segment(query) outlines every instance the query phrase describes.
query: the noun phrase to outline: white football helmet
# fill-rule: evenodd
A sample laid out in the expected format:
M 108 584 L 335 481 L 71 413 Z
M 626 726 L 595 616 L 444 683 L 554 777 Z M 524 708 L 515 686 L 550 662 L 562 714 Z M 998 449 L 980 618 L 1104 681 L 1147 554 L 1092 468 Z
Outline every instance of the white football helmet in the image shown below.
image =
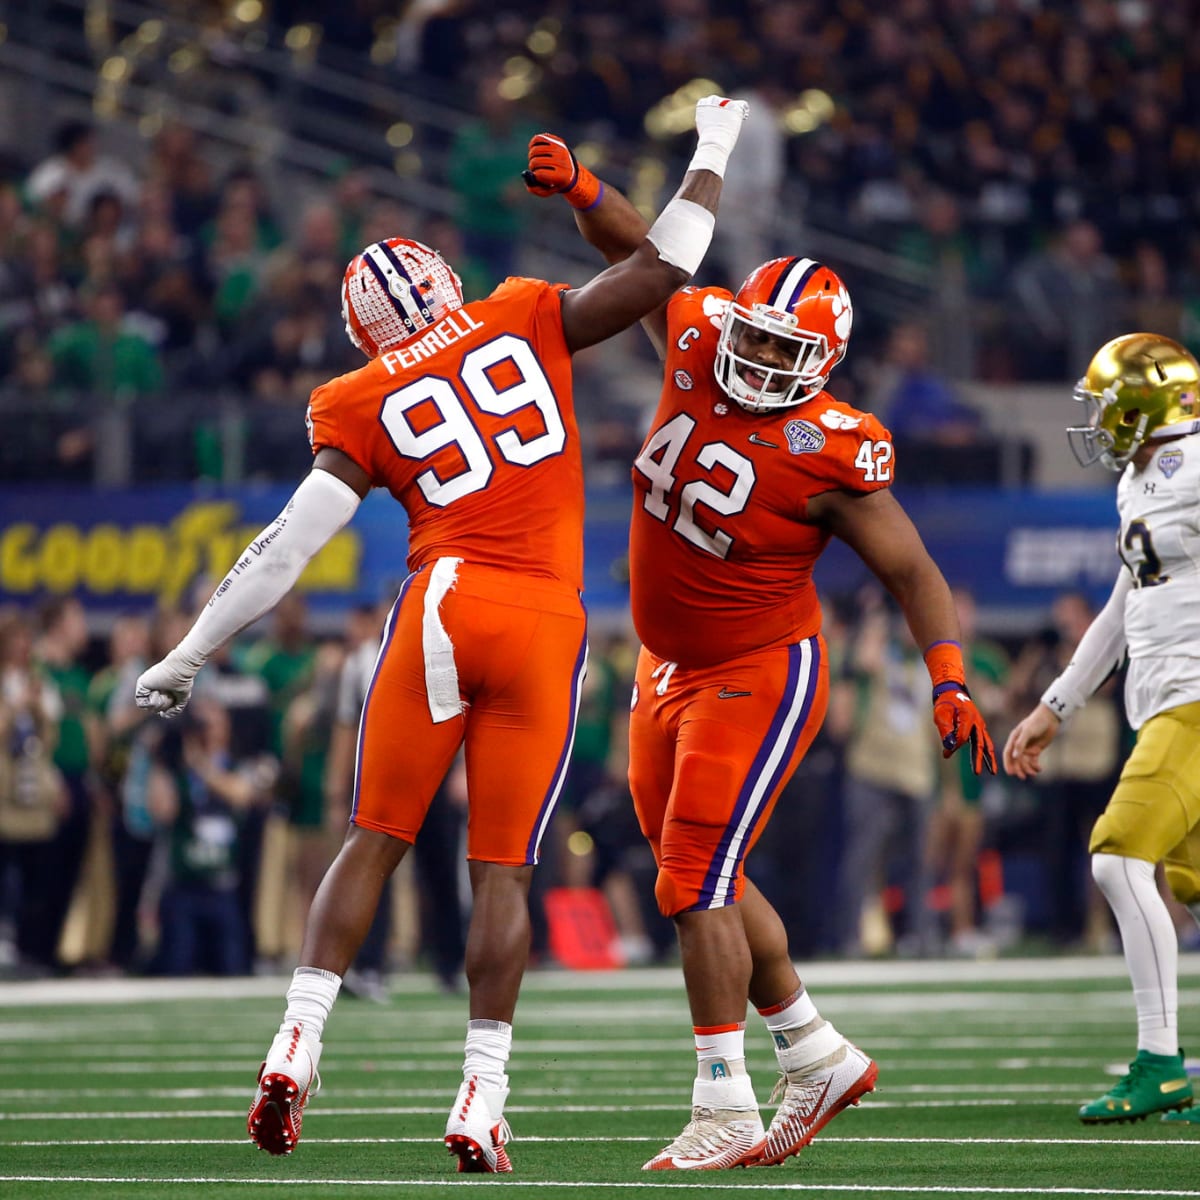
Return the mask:
M 462 280 L 436 251 L 414 239 L 390 238 L 368 246 L 350 262 L 345 271 L 342 289 L 342 315 L 350 342 L 372 359 L 433 325 L 463 304 Z
M 745 409 L 760 412 L 799 405 L 823 390 L 832 369 L 845 357 L 853 316 L 849 294 L 842 280 L 831 269 L 811 259 L 784 256 L 762 264 L 745 280 L 727 309 L 718 342 L 715 364 L 716 379 L 724 391 Z M 769 368 L 737 351 L 745 336 L 787 345 L 790 361 L 786 368 Z

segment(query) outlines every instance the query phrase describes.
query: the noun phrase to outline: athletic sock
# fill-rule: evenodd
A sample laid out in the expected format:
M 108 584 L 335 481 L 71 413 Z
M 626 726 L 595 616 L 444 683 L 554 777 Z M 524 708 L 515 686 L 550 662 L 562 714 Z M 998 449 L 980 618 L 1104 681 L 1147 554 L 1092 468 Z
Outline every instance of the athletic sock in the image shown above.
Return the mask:
M 295 969 L 292 980 L 287 992 L 285 1016 L 279 1028 L 279 1033 L 291 1033 L 297 1024 L 302 1024 L 305 1030 L 320 1040 L 327 1020 L 341 985 L 341 977 L 332 972 L 313 967 L 300 966 Z
M 731 1078 L 736 1075 L 746 1075 L 744 1044 L 745 1022 L 713 1026 L 693 1026 L 697 1061 L 697 1078 L 703 1080 L 718 1080 Z
M 1155 882 L 1155 863 L 1123 856 L 1099 853 L 1092 856 L 1093 876 L 1113 911 L 1120 932 L 1124 954 L 1133 989 L 1138 1023 L 1138 1049 L 1161 1055 L 1178 1055 L 1178 940 L 1171 918 Z
M 774 1042 L 777 1060 L 782 1071 L 791 1074 L 804 1074 L 844 1055 L 844 1039 L 832 1025 L 821 1016 L 803 985 L 799 990 L 776 1005 L 758 1009 Z
M 506 1089 L 508 1084 L 506 1065 L 511 1052 L 513 1029 L 507 1022 L 482 1019 L 468 1020 L 463 1069 L 463 1080 L 468 1081 L 474 1076 L 482 1087 L 502 1091 Z

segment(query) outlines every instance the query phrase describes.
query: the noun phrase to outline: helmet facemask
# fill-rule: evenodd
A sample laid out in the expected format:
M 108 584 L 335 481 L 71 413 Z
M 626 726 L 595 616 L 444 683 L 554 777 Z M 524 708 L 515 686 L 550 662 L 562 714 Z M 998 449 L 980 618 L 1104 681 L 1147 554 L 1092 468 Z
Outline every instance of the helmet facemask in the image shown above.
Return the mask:
M 791 407 L 805 402 L 823 389 L 836 362 L 836 355 L 824 336 L 799 327 L 796 315 L 757 303 L 748 309 L 734 300 L 728 305 L 718 342 L 715 365 L 716 378 L 723 390 L 742 407 L 754 413 Z M 787 349 L 790 364 L 772 367 L 737 352 L 741 346 L 760 344 L 768 338 Z
M 1091 391 L 1085 377 L 1077 383 L 1073 392 L 1074 399 L 1086 406 L 1086 424 L 1068 427 L 1066 431 L 1070 448 L 1079 464 L 1086 467 L 1098 462 L 1113 471 L 1122 471 L 1146 439 L 1149 414 L 1138 409 L 1121 410 L 1115 388 L 1109 387 L 1101 394 Z

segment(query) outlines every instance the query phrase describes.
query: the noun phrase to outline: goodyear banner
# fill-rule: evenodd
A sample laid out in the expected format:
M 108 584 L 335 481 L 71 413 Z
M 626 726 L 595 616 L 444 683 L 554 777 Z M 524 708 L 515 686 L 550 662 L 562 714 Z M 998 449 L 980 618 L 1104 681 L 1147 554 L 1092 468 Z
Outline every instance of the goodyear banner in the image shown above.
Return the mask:
M 291 494 L 292 486 L 203 490 L 188 486 L 161 486 L 108 491 L 50 486 L 0 489 L 0 602 L 29 603 L 47 595 L 76 594 L 94 610 L 125 611 L 198 601 L 223 577 L 242 549 L 281 511 Z M 1008 609 L 1045 609 L 1059 591 L 1078 588 L 1102 602 L 1120 565 L 1115 552 L 1115 504 L 1110 491 L 1051 493 L 989 489 L 908 489 L 898 494 L 949 581 L 971 586 L 981 604 Z M 372 603 L 393 592 L 406 573 L 406 520 L 402 507 L 379 491 L 364 501 L 353 521 L 314 558 L 298 584 L 316 613 L 335 613 L 357 603 Z M 626 606 L 625 559 L 630 492 L 618 487 L 589 494 L 586 539 L 586 603 L 595 615 L 619 614 Z M 819 563 L 815 578 L 824 592 L 850 591 L 866 579 L 866 570 L 852 552 L 834 542 Z

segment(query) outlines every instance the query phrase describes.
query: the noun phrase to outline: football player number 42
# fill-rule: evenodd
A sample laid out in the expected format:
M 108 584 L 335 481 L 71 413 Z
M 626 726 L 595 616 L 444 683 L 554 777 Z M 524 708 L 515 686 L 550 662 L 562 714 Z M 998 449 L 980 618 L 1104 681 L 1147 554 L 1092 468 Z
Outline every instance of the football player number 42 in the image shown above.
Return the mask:
M 694 480 L 683 487 L 679 495 L 679 510 L 673 525 L 674 531 L 696 546 L 720 558 L 727 558 L 734 541 L 731 535 L 718 527 L 710 531 L 696 522 L 695 509 L 700 505 L 721 516 L 731 516 L 741 512 L 746 506 L 756 482 L 754 463 L 724 442 L 708 442 L 696 454 L 695 463 L 706 470 L 722 466 L 732 478 L 725 491 L 704 480 Z M 647 512 L 665 523 L 670 519 L 670 495 L 676 484 L 675 470 L 687 442 L 697 423 L 685 413 L 679 413 L 649 438 L 634 466 L 650 485 L 642 503 Z M 863 440 L 854 462 L 867 482 L 884 481 L 890 479 L 892 447 L 888 441 Z
M 385 396 L 379 418 L 399 455 L 419 461 L 446 447 L 456 445 L 466 469 L 443 481 L 432 468 L 415 477 L 427 502 L 440 508 L 487 486 L 496 467 L 487 444 L 455 385 L 441 376 L 425 376 Z M 550 383 L 528 342 L 506 333 L 468 352 L 461 361 L 458 384 L 479 410 L 494 416 L 510 416 L 522 409 L 536 407 L 545 426 L 544 431 L 524 441 L 513 428 L 504 429 L 488 439 L 503 460 L 524 468 L 564 450 L 566 433 Z M 432 404 L 441 420 L 418 433 L 410 417 L 414 409 Z M 520 376 L 516 381 L 500 389 L 493 381 L 491 372 L 506 359 Z

